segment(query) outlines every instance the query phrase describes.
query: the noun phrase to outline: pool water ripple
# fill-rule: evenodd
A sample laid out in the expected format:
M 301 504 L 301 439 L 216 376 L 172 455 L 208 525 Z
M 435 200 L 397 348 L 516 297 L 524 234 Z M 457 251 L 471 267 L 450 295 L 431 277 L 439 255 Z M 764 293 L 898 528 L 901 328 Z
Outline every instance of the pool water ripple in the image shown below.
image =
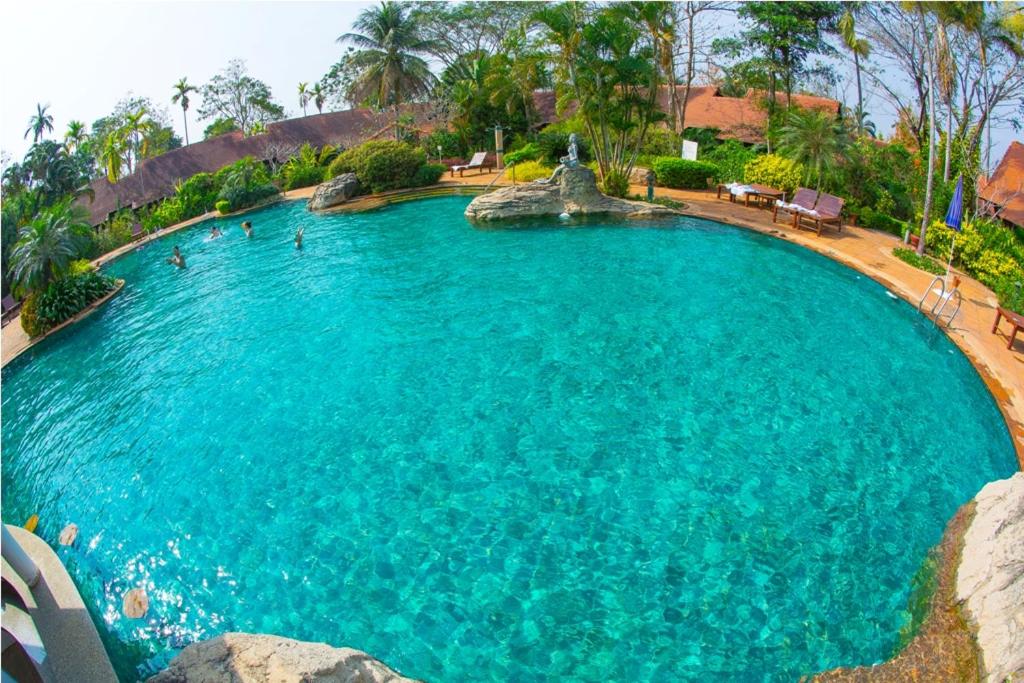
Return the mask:
M 128 285 L 101 311 L 3 370 L 3 514 L 8 522 L 40 513 L 40 533 L 53 544 L 66 521 L 80 525 L 79 545 L 61 549 L 125 681 L 146 676 L 191 641 L 229 630 L 264 632 L 364 649 L 410 676 L 433 680 L 786 680 L 828 667 L 877 662 L 890 655 L 904 615 L 910 580 L 951 514 L 986 482 L 1014 471 L 1013 448 L 997 408 L 967 360 L 908 305 L 890 300 L 879 285 L 822 257 L 767 237 L 687 217 L 628 230 L 597 219 L 575 228 L 474 229 L 463 220 L 464 198 L 442 198 L 356 215 L 311 216 L 296 202 L 254 212 L 255 238 L 246 240 L 234 220 L 220 220 L 226 237 L 207 242 L 208 224 L 178 233 L 109 266 Z M 119 616 L 122 593 L 139 584 L 151 593 L 146 621 Z M 182 272 L 162 263 L 173 242 L 180 244 L 190 266 Z M 290 236 L 306 225 L 303 251 L 294 250 Z

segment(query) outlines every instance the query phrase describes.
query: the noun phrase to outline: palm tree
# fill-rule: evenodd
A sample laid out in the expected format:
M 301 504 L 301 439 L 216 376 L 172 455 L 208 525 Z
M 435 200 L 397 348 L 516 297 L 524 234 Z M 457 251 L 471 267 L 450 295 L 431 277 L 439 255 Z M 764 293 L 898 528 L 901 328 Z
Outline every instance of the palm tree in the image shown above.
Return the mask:
M 82 145 L 88 137 L 85 124 L 81 121 L 73 120 L 68 123 L 68 128 L 64 136 L 64 146 L 68 153 L 72 153 Z
M 308 82 L 299 82 L 298 87 L 299 103 L 303 110 L 303 116 L 307 116 L 307 105 L 311 96 L 311 92 L 308 86 Z
M 101 165 L 105 170 L 109 182 L 117 183 L 121 177 L 125 163 L 125 159 L 129 145 L 124 128 L 117 128 L 109 133 L 103 141 L 99 153 L 98 159 Z
M 848 7 L 839 22 L 838 26 L 843 43 L 852 53 L 854 60 L 857 90 L 857 109 L 858 135 L 862 135 L 864 131 L 862 122 L 864 118 L 863 105 L 861 71 L 860 59 L 869 57 L 870 45 L 866 39 L 857 37 L 855 24 L 854 11 L 853 7 Z
M 378 108 L 394 107 L 396 137 L 399 133 L 398 117 L 400 105 L 405 101 L 427 93 L 436 80 L 423 56 L 429 56 L 433 43 L 420 36 L 419 24 L 411 17 L 406 5 L 388 0 L 384 0 L 379 7 L 373 7 L 362 11 L 352 26 L 361 33 L 347 33 L 336 38 L 339 44 L 350 43 L 359 49 L 352 54 L 350 63 L 359 71 L 352 88 L 356 101 L 365 101 Z
M 11 254 L 11 274 L 14 285 L 22 292 L 36 291 L 43 288 L 53 280 L 59 278 L 67 269 L 70 262 L 80 256 L 87 242 L 90 228 L 84 208 L 65 201 L 44 211 L 19 230 L 18 239 Z
M 187 125 L 187 112 L 190 101 L 188 95 L 192 92 L 196 92 L 197 88 L 187 83 L 187 78 L 182 78 L 173 86 L 176 92 L 172 97 L 172 103 L 176 104 L 180 102 L 183 112 L 184 129 L 186 146 L 189 144 Z
M 322 109 L 326 99 L 326 94 L 321 83 L 317 82 L 313 87 L 310 94 L 319 114 L 322 114 Z
M 820 193 L 823 180 L 839 163 L 843 152 L 850 141 L 843 123 L 825 112 L 818 110 L 795 110 L 790 113 L 787 123 L 780 130 L 779 150 L 786 156 L 802 164 L 809 173 L 813 171 L 816 178 L 816 188 Z
M 37 143 L 44 137 L 46 132 L 53 132 L 53 117 L 47 111 L 50 104 L 42 105 L 37 103 L 37 113 L 30 118 L 30 124 L 24 135 L 26 139 L 31 132 L 33 135 L 33 142 Z

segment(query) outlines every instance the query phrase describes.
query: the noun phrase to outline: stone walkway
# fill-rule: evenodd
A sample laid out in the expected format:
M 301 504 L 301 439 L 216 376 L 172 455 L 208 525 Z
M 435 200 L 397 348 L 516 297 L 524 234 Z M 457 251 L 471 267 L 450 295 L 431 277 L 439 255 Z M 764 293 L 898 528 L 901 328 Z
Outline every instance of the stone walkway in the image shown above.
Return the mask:
M 747 228 L 798 244 L 836 260 L 878 281 L 895 294 L 916 305 L 933 276 L 908 265 L 893 256 L 892 250 L 901 241 L 892 235 L 856 227 L 846 227 L 841 234 L 829 229 L 819 237 L 812 231 L 794 229 L 781 223 L 773 224 L 770 210 L 754 208 L 716 198 L 714 192 L 673 190 L 658 188 L 655 194 L 685 202 L 687 214 Z M 992 334 L 996 300 L 993 293 L 977 281 L 961 273 L 963 305 L 949 336 L 971 360 L 995 397 L 1005 417 L 1013 439 L 1019 464 L 1024 468 L 1024 339 L 1018 339 L 1012 350 L 1006 348 L 1007 333 Z M 2 364 L 6 363 L 30 345 L 17 319 L 2 329 Z M 443 178 L 442 186 L 485 186 L 495 179 L 495 174 L 482 173 L 461 178 Z M 206 219 L 210 214 L 164 230 L 145 239 L 152 240 Z M 134 243 L 98 259 L 97 264 L 105 263 L 138 246 Z M 312 194 L 313 187 L 286 193 L 286 199 L 306 198 Z M 646 188 L 633 186 L 632 193 L 643 194 Z M 496 185 L 512 184 L 503 176 Z

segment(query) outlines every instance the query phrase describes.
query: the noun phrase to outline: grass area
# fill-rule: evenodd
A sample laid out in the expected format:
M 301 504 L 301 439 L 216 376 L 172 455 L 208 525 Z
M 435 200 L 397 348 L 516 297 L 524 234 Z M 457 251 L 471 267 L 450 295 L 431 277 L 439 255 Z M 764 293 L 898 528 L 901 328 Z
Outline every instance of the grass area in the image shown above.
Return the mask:
M 929 257 L 920 255 L 915 251 L 911 249 L 901 247 L 897 247 L 893 249 L 894 256 L 914 267 L 935 275 L 944 275 L 946 272 L 946 267 L 942 264 Z

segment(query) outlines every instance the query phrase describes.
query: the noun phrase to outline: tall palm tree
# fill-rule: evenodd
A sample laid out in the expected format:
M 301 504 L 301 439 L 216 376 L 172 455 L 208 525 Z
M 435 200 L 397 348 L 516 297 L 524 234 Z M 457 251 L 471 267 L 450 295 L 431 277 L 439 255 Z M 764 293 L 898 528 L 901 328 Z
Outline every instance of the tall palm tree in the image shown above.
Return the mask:
M 30 118 L 30 123 L 23 137 L 27 138 L 30 133 L 33 134 L 33 142 L 37 143 L 44 137 L 46 132 L 53 132 L 53 117 L 47 111 L 50 104 L 42 105 L 37 103 L 37 113 Z
M 854 58 L 857 92 L 857 115 L 858 135 L 863 135 L 863 121 L 864 117 L 860 60 L 868 57 L 870 53 L 870 45 L 866 39 L 857 37 L 853 7 L 848 7 L 839 22 L 838 26 L 843 43 L 851 52 Z
M 68 128 L 64 136 L 64 146 L 68 153 L 72 153 L 83 144 L 88 137 L 85 124 L 81 121 L 73 120 L 68 123 Z
M 326 99 L 326 94 L 321 83 L 317 82 L 313 87 L 310 94 L 319 114 L 322 114 L 322 109 Z
M 923 256 L 925 248 L 927 231 L 931 216 L 935 167 L 935 155 L 936 149 L 934 125 L 935 121 L 935 53 L 933 46 L 932 26 L 928 16 L 929 8 L 922 2 L 915 2 L 920 30 L 922 35 L 926 60 L 926 79 L 928 94 L 928 154 L 925 193 L 917 253 Z
M 307 105 L 311 96 L 311 92 L 308 86 L 308 82 L 300 82 L 298 85 L 298 93 L 300 106 L 302 107 L 303 112 L 303 116 L 307 116 Z
M 71 261 L 80 256 L 88 238 L 90 228 L 84 208 L 65 201 L 44 211 L 19 230 L 18 239 L 11 254 L 11 276 L 16 287 L 23 292 L 35 291 L 44 288 L 49 282 L 60 277 L 67 269 Z
M 187 124 L 187 112 L 190 102 L 189 97 L 189 93 L 196 92 L 197 88 L 192 85 L 187 83 L 187 78 L 182 78 L 173 86 L 176 92 L 172 97 L 172 103 L 176 104 L 180 102 L 183 112 L 184 128 L 186 147 L 189 143 Z
M 802 164 L 810 174 L 813 170 L 816 180 L 816 188 L 820 192 L 824 178 L 840 163 L 842 153 L 850 141 L 842 122 L 825 112 L 817 110 L 795 110 L 790 113 L 787 123 L 780 129 L 779 149 L 786 156 Z
M 102 142 L 98 157 L 101 166 L 105 169 L 108 180 L 112 183 L 117 183 L 122 175 L 130 145 L 125 128 L 117 128 L 109 133 Z
M 384 0 L 379 7 L 364 9 L 352 25 L 360 33 L 347 33 L 338 37 L 336 42 L 343 44 L 348 43 L 357 48 L 349 62 L 359 71 L 352 88 L 356 101 L 367 102 L 380 109 L 390 106 L 394 108 L 396 138 L 399 134 L 399 108 L 402 103 L 427 93 L 436 80 L 423 56 L 428 56 L 434 44 L 420 35 L 419 24 L 412 18 L 406 5 L 388 0 Z

